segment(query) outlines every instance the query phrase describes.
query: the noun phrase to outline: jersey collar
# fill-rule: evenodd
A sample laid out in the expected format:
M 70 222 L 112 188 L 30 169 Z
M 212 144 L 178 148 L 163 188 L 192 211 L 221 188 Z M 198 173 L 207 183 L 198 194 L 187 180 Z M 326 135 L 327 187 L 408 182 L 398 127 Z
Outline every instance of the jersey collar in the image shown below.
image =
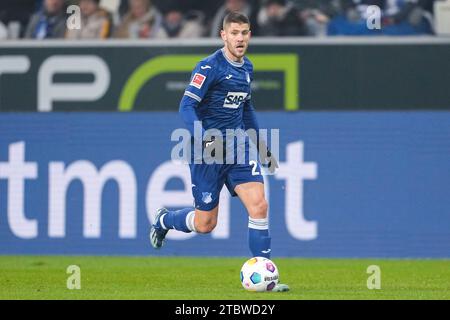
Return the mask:
M 242 67 L 244 65 L 245 61 L 241 62 L 241 63 L 233 61 L 226 56 L 224 48 L 220 49 L 224 57 L 227 61 L 227 62 L 236 67 Z

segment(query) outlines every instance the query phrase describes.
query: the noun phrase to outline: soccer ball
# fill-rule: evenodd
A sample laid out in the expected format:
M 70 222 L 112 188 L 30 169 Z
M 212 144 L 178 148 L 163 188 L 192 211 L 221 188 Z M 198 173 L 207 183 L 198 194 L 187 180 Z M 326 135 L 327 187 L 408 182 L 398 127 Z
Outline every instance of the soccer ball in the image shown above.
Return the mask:
M 262 292 L 266 291 L 270 291 L 278 284 L 279 278 L 279 274 L 278 269 L 274 263 L 269 259 L 262 257 L 254 257 L 245 262 L 241 269 L 240 276 L 241 283 L 245 290 Z

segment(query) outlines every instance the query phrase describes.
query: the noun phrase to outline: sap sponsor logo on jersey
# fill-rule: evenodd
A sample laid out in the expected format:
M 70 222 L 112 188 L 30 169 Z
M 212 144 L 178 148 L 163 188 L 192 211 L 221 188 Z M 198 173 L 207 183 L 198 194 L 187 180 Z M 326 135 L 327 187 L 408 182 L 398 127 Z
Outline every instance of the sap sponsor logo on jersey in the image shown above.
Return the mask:
M 249 93 L 243 92 L 228 92 L 224 102 L 224 107 L 229 108 L 237 109 L 246 98 L 248 94 Z
M 201 89 L 202 86 L 206 78 L 207 77 L 203 75 L 198 73 L 195 73 L 190 84 L 191 85 L 199 89 Z

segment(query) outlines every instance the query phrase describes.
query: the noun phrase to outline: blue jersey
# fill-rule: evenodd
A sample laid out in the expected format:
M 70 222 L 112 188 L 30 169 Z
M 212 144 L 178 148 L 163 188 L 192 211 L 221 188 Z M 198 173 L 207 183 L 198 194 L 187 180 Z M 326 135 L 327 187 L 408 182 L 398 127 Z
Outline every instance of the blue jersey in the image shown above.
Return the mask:
M 245 57 L 242 63 L 235 62 L 226 57 L 224 49 L 220 49 L 197 64 L 192 73 L 189 85 L 184 93 L 185 97 L 193 98 L 198 103 L 195 110 L 198 120 L 202 121 L 202 125 L 205 130 L 213 128 L 221 130 L 224 134 L 226 129 L 245 129 L 243 116 L 245 104 L 249 104 L 251 97 L 251 82 L 253 78 L 253 66 L 249 59 Z
M 180 114 L 190 132 L 194 136 L 194 121 L 202 121 L 202 130 L 217 129 L 225 134 L 227 129 L 254 129 L 258 133 L 258 126 L 255 113 L 251 101 L 251 86 L 253 67 L 251 63 L 246 57 L 241 64 L 226 58 L 223 48 L 198 63 L 194 69 L 188 86 L 180 103 Z M 192 190 L 195 201 L 195 207 L 201 210 L 210 211 L 218 205 L 220 192 L 225 184 L 233 196 L 236 196 L 235 187 L 240 184 L 250 182 L 263 182 L 258 162 L 252 160 L 248 149 L 249 143 L 238 144 L 240 149 L 244 148 L 246 163 L 222 164 L 201 164 L 189 163 L 192 182 Z M 233 148 L 238 148 L 236 144 Z

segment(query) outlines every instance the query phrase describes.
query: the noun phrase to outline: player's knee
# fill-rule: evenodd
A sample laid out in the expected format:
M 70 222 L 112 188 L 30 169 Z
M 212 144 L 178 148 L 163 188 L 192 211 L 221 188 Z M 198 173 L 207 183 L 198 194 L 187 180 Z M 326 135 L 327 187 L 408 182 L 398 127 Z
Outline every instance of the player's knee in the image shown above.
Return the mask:
M 267 201 L 263 198 L 252 206 L 250 209 L 250 216 L 254 218 L 261 219 L 266 218 L 267 216 L 268 205 Z
M 217 220 L 209 220 L 211 221 L 206 221 L 198 224 L 197 226 L 196 224 L 196 229 L 197 233 L 202 233 L 204 234 L 212 232 L 216 226 L 217 222 Z

